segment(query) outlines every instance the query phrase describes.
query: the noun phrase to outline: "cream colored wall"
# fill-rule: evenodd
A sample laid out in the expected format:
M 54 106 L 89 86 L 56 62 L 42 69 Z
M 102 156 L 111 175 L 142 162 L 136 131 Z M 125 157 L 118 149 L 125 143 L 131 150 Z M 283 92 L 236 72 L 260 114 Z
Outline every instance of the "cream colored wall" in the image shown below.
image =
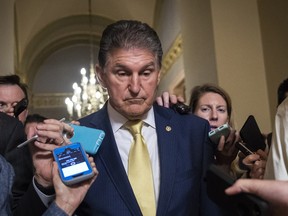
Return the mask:
M 177 49 L 182 40 L 181 39 L 181 14 L 180 5 L 177 1 L 173 0 L 166 0 L 161 2 L 161 7 L 156 11 L 156 15 L 155 26 L 157 32 L 162 43 L 163 52 L 162 71 L 161 81 L 158 90 L 158 95 L 160 95 L 165 91 L 169 91 L 170 93 L 174 93 L 173 91 L 175 87 L 184 79 L 183 62 L 183 57 L 181 54 L 181 50 Z
M 20 59 L 21 59 L 27 45 L 35 35 L 49 24 L 62 18 L 75 15 L 88 14 L 88 0 L 60 0 L 62 1 L 54 0 L 15 0 L 17 17 L 17 25 L 16 27 L 18 32 L 19 54 Z M 115 20 L 122 19 L 137 19 L 148 23 L 151 25 L 153 24 L 155 0 L 136 1 L 130 0 L 92 0 L 92 14 Z
M 266 78 L 262 42 L 260 28 L 258 9 L 256 0 L 243 0 L 239 1 L 223 0 L 211 0 L 211 4 L 215 43 L 216 61 L 219 85 L 229 92 L 233 102 L 234 116 L 236 127 L 241 127 L 248 115 L 253 114 L 256 118 L 262 132 L 267 132 L 271 131 L 271 125 L 270 110 L 268 98 L 267 82 Z
M 185 75 L 186 97 L 189 101 L 191 90 L 195 85 L 199 85 L 207 82 L 212 83 L 217 83 L 217 74 L 215 58 L 213 31 L 211 12 L 210 0 L 198 0 L 194 1 L 188 0 L 181 0 L 181 13 L 182 17 L 181 21 L 181 30 L 183 37 L 183 51 L 184 67 Z
M 261 27 L 263 45 L 265 64 L 266 73 L 267 79 L 268 93 L 269 97 L 272 122 L 274 122 L 274 115 L 276 111 L 277 103 L 277 90 L 279 85 L 283 80 L 288 78 L 288 18 L 287 14 L 288 6 L 288 1 L 278 0 L 273 1 L 267 0 L 262 0 L 258 2 L 259 6 L 260 21 Z
M 14 33 L 13 24 L 14 26 L 13 7 L 14 1 L 10 0 L 1 0 L 0 3 L 0 12 L 1 16 L 0 21 L 0 75 L 4 75 L 14 73 L 14 54 L 13 50 L 14 44 Z

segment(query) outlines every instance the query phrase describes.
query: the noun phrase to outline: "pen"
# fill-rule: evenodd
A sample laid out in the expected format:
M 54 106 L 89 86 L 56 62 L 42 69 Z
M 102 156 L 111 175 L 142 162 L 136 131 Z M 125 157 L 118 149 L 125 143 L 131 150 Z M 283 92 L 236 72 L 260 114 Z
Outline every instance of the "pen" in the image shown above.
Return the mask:
M 65 117 L 62 118 L 58 121 L 63 122 L 65 121 Z
M 18 145 L 17 148 L 20 148 L 30 143 L 31 142 L 33 142 L 37 140 L 38 136 L 39 135 L 34 135 L 34 136 L 27 140 Z M 58 121 L 63 122 L 65 121 L 65 118 L 62 118 Z
M 17 148 L 20 148 L 26 145 L 26 144 L 30 144 L 28 143 L 35 141 L 38 137 L 38 135 L 34 135 L 34 136 L 22 143 L 17 146 Z

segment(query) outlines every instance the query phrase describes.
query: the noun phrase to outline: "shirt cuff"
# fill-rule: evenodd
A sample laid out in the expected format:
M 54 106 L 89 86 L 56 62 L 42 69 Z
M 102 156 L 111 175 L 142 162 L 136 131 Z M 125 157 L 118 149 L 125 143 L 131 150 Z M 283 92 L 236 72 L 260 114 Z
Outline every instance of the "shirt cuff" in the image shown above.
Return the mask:
M 32 183 L 33 181 L 33 186 L 36 192 L 44 205 L 47 207 L 53 202 L 55 198 L 55 194 L 52 194 L 48 195 L 44 193 L 36 186 L 37 184 L 35 178 L 33 177 Z

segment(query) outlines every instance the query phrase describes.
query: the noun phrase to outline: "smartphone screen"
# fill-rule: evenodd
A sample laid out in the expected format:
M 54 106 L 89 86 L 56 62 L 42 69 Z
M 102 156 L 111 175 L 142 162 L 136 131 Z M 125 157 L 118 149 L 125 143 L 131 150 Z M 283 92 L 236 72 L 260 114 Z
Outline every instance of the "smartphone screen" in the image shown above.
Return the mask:
M 74 184 L 87 179 L 93 176 L 93 172 L 85 152 L 84 151 L 80 143 L 72 143 L 72 144 L 54 149 L 53 153 L 55 160 L 58 164 L 58 165 L 60 176 L 63 182 L 68 185 Z

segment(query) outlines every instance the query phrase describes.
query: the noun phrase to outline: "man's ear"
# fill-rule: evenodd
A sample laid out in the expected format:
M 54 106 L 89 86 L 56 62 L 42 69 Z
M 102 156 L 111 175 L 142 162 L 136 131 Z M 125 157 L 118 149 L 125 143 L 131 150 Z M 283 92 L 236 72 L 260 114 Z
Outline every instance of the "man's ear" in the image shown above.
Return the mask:
M 96 64 L 96 75 L 98 79 L 98 80 L 102 87 L 106 88 L 106 85 L 104 77 L 104 70 L 98 65 L 100 64 Z
M 159 85 L 161 76 L 161 71 L 159 71 L 158 74 L 157 81 L 157 85 Z

